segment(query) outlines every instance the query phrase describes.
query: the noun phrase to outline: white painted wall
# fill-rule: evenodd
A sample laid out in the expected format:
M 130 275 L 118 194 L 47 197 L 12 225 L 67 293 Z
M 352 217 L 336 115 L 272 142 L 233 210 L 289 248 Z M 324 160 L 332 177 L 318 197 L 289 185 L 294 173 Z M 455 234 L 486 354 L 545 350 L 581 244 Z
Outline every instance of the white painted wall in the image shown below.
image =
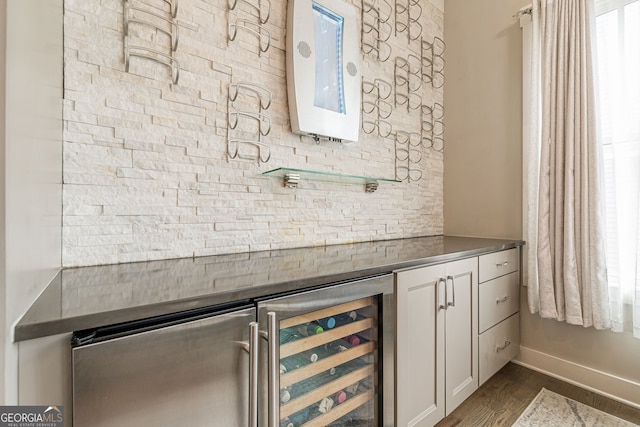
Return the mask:
M 445 27 L 446 55 L 445 106 L 447 120 L 445 134 L 446 143 L 444 184 L 445 234 L 455 235 L 504 238 L 518 238 L 522 237 L 521 218 L 521 168 L 522 104 L 521 89 L 522 79 L 520 22 L 512 16 L 529 0 L 488 0 L 482 1 L 446 0 Z
M 285 82 L 285 40 L 286 0 L 272 1 L 269 21 L 265 26 L 272 36 L 270 49 L 259 56 L 257 38 L 241 30 L 236 41 L 228 42 L 228 19 L 243 18 L 256 22 L 243 1 L 229 14 L 226 0 L 181 0 L 177 18 L 180 34 L 175 57 L 181 68 L 179 82 L 173 86 L 167 66 L 132 57 L 129 72 L 125 72 L 122 1 L 66 0 L 65 5 L 64 202 L 63 265 L 72 266 L 135 261 L 442 234 L 442 194 L 443 154 L 417 146 L 423 160 L 411 167 L 422 169 L 423 179 L 409 183 L 380 183 L 377 193 L 365 194 L 364 186 L 302 181 L 298 190 L 284 189 L 280 179 L 261 176 L 261 172 L 281 166 L 389 178 L 395 177 L 395 140 L 361 133 L 360 141 L 351 144 L 319 143 L 291 134 Z M 227 89 L 230 82 L 251 81 L 263 85 L 274 94 L 272 105 L 265 113 L 271 118 L 271 133 L 262 140 L 272 149 L 269 163 L 227 159 L 227 135 L 255 140 L 257 132 L 254 122 L 241 120 L 240 131 L 227 130 Z M 364 80 L 381 79 L 393 83 L 395 56 L 420 55 L 420 38 L 408 44 L 406 32 L 390 36 L 391 59 L 383 63 L 365 54 L 360 67 Z M 169 38 L 140 25 L 131 25 L 127 42 L 148 46 L 169 53 Z M 423 2 L 420 21 L 426 41 L 442 35 L 443 11 L 429 2 Z M 420 109 L 408 111 L 406 106 L 396 106 L 389 121 L 397 131 L 421 132 Z M 416 93 L 425 105 L 442 102 L 442 91 L 424 83 Z M 161 0 L 131 0 L 137 5 L 165 13 Z M 255 112 L 258 100 L 243 98 L 234 106 Z M 360 0 L 351 3 L 359 9 Z
M 6 404 L 27 403 L 47 404 L 51 402 L 37 400 L 28 395 L 19 395 L 19 368 L 26 373 L 38 364 L 21 364 L 18 345 L 12 342 L 12 328 L 20 317 L 52 278 L 61 265 L 62 125 L 62 0 L 2 0 L 0 4 L 2 22 L 6 25 L 6 52 L 1 56 L 2 67 L 6 72 L 3 88 L 3 113 L 1 170 L 3 199 L 1 209 L 4 220 L 0 226 L 2 263 L 0 278 L 3 296 L 2 325 L 4 363 L 2 365 L 3 400 Z

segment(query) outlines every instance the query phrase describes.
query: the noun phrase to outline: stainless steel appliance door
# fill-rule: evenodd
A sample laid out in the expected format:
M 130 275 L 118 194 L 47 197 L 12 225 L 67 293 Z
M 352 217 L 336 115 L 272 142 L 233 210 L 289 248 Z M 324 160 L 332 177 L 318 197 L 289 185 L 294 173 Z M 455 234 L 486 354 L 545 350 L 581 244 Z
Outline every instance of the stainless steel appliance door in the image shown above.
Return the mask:
M 311 425 L 347 426 L 352 425 L 393 426 L 394 383 L 393 379 L 394 355 L 395 305 L 393 299 L 393 275 L 382 275 L 258 302 L 258 318 L 262 336 L 268 339 L 261 340 L 260 381 L 260 427 Z M 368 405 L 366 420 L 349 419 L 351 408 Z M 359 338 L 360 345 L 345 341 L 344 332 L 349 331 Z M 300 330 L 301 325 L 313 329 L 321 324 L 324 331 Z M 326 322 L 329 318 L 336 322 L 332 326 Z M 291 338 L 298 330 L 301 336 Z
M 255 309 L 249 308 L 113 339 L 72 349 L 73 371 L 73 383 L 74 427 L 96 427 L 185 426 L 202 427 L 206 426 L 245 427 L 250 426 L 250 361 L 249 346 L 251 339 L 257 344 L 257 325 L 255 321 Z M 254 360 L 257 368 L 257 353 L 254 349 Z

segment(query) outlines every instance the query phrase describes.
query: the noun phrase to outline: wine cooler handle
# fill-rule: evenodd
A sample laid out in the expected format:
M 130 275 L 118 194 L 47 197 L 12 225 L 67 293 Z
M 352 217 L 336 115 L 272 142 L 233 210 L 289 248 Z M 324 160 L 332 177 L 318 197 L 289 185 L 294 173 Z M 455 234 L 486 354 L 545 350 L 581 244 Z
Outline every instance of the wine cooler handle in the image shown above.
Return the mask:
M 438 289 L 438 301 L 442 300 L 441 299 L 440 296 L 441 294 L 440 289 L 440 285 L 444 282 L 444 303 L 439 303 L 439 309 L 446 309 L 447 307 L 447 298 L 448 300 L 447 293 L 447 284 L 446 279 L 442 278 L 440 278 L 439 277 L 437 287 L 438 285 L 437 291 Z
M 268 328 L 268 427 L 279 427 L 279 393 L 278 386 L 279 364 L 277 358 L 278 354 L 277 325 L 276 312 L 267 312 Z
M 455 281 L 454 276 L 449 275 L 446 280 L 448 284 L 448 281 L 451 280 L 452 287 L 451 285 L 452 293 L 452 299 L 450 303 L 447 299 L 447 306 L 455 307 Z
M 249 427 L 258 427 L 258 354 L 259 356 L 258 347 L 259 334 L 258 327 L 258 322 L 250 322 L 249 360 L 250 358 L 249 381 Z

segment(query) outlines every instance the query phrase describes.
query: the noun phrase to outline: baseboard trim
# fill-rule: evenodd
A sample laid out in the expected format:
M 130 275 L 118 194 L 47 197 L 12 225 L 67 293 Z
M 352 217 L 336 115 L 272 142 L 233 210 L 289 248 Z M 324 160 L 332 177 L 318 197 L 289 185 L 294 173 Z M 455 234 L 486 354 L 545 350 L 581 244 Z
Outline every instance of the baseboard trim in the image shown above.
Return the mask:
M 525 347 L 521 346 L 519 356 L 513 362 L 520 365 L 602 395 L 640 410 L 640 383 L 632 381 L 601 371 L 563 359 Z

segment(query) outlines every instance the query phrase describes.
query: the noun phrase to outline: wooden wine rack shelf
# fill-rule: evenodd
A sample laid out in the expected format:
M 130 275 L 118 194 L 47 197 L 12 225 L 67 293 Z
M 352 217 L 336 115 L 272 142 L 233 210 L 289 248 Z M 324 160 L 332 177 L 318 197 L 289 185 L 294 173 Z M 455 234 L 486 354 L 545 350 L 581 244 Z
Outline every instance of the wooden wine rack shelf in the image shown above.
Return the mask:
M 357 395 L 334 408 L 330 411 L 309 421 L 300 427 L 323 427 L 338 419 L 368 402 L 374 398 L 374 390 L 368 390 L 367 392 Z
M 289 343 L 281 345 L 280 350 L 280 359 L 284 358 L 340 339 L 344 337 L 358 333 L 374 327 L 376 322 L 372 318 L 368 318 L 362 320 L 347 324 L 343 326 L 325 331 L 323 333 L 314 335 Z
M 349 361 L 356 359 L 372 352 L 376 349 L 375 342 L 368 342 L 352 348 L 346 351 L 338 353 L 290 372 L 281 375 L 280 380 L 280 387 L 286 387 L 309 378 L 313 376 L 326 371 L 333 367 L 338 366 Z
M 305 314 L 282 320 L 280 323 L 280 328 L 282 329 L 313 321 L 322 318 L 333 316 L 342 313 L 356 310 L 374 305 L 376 302 L 374 297 L 368 297 L 338 305 L 315 311 L 311 313 Z
M 322 386 L 317 388 L 312 391 L 281 406 L 280 411 L 280 417 L 286 417 L 322 399 L 323 397 L 332 395 L 352 384 L 364 379 L 374 373 L 374 367 L 370 365 L 354 371 Z
M 376 306 L 377 302 L 376 297 L 368 297 L 281 320 L 280 330 L 293 328 L 323 319 L 359 310 L 360 317 L 366 312 L 365 317 L 358 320 L 280 345 L 279 352 L 280 360 L 303 353 L 356 334 L 366 337 L 365 342 L 349 348 L 281 374 L 279 384 L 281 389 L 292 387 L 305 387 L 302 382 L 322 373 L 318 385 L 311 385 L 291 401 L 281 404 L 278 417 L 282 420 L 308 408 L 311 408 L 326 397 L 334 396 L 339 392 L 354 384 L 358 394 L 352 395 L 326 412 L 309 420 L 300 427 L 317 427 L 326 426 L 374 399 L 375 395 L 375 365 L 361 358 L 373 354 L 377 349 L 376 335 L 378 323 Z M 332 369 L 343 365 L 342 376 L 336 372 L 336 378 L 328 378 L 329 373 Z

